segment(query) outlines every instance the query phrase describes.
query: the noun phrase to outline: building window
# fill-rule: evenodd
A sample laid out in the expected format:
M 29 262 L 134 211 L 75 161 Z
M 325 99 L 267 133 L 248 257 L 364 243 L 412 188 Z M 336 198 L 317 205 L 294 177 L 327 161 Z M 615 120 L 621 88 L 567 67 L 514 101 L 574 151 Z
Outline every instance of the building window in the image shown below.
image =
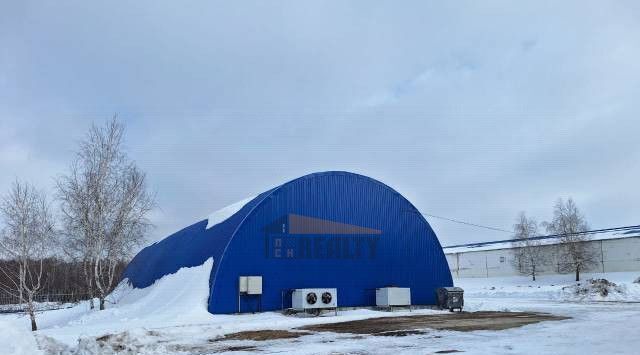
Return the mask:
M 504 263 L 505 261 L 505 257 L 504 256 L 500 256 L 500 263 Z

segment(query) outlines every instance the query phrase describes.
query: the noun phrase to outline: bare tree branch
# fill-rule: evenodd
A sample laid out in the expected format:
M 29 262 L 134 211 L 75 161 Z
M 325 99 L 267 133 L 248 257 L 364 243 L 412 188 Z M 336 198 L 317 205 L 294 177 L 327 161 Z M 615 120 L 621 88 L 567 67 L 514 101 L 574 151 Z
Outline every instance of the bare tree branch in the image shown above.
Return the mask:
M 37 330 L 35 315 L 34 297 L 42 290 L 42 278 L 45 271 L 43 260 L 54 253 L 57 244 L 56 240 L 57 234 L 55 230 L 49 204 L 44 193 L 35 189 L 32 185 L 15 181 L 12 185 L 10 191 L 0 200 L 0 215 L 4 223 L 4 229 L 0 236 L 0 252 L 16 261 L 17 267 L 17 274 L 11 275 L 4 267 L 0 268 L 5 277 L 10 280 L 12 293 L 17 294 L 21 303 L 26 303 L 26 308 L 31 320 L 32 330 Z
M 85 140 L 81 142 L 79 151 L 68 175 L 63 176 L 57 180 L 58 193 L 60 200 L 68 253 L 86 264 L 87 288 L 90 293 L 96 292 L 103 310 L 106 295 L 116 286 L 117 278 L 116 272 L 118 264 L 130 257 L 133 250 L 144 242 L 145 235 L 151 224 L 146 216 L 154 207 L 154 199 L 147 191 L 145 174 L 128 158 L 122 147 L 124 127 L 115 117 L 104 126 L 92 126 Z
M 541 270 L 542 265 L 546 262 L 548 258 L 543 249 L 539 240 L 531 239 L 538 236 L 538 224 L 533 218 L 528 218 L 524 212 L 521 212 L 516 222 L 513 227 L 514 231 L 513 241 L 514 265 L 521 274 L 527 275 L 532 277 L 534 282 L 538 274 Z
M 566 202 L 562 199 L 559 199 L 554 206 L 554 216 L 551 222 L 547 222 L 543 223 L 549 233 L 560 235 L 561 246 L 560 247 L 560 269 L 564 271 L 575 271 L 576 281 L 580 281 L 580 272 L 586 270 L 597 262 L 597 253 L 587 242 L 589 238 L 588 234 L 581 233 L 589 230 L 589 227 L 584 217 L 576 205 L 573 199 L 569 198 Z

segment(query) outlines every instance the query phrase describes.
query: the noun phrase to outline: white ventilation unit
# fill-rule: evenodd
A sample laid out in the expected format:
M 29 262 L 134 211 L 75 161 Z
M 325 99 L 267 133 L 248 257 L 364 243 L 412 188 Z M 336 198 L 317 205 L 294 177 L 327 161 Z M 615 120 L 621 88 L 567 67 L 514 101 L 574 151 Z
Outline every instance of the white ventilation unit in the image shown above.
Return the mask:
M 337 289 L 333 288 L 308 288 L 306 289 L 295 289 L 292 293 L 292 308 L 297 311 L 314 311 L 317 315 L 323 309 L 337 309 Z
M 376 290 L 376 303 L 378 307 L 410 306 L 411 306 L 411 299 L 410 288 L 390 287 L 386 287 L 377 289 Z

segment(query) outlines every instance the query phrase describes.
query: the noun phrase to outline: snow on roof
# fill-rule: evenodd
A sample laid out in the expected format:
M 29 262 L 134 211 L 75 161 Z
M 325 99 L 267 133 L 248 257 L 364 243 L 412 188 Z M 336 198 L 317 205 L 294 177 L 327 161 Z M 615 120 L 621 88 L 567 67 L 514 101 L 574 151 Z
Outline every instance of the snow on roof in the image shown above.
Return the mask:
M 249 202 L 258 196 L 252 196 L 218 210 L 213 212 L 208 216 L 207 221 L 208 219 L 206 230 L 224 221 L 236 213 Z
M 496 241 L 480 243 L 473 243 L 469 244 L 444 247 L 443 248 L 445 254 L 451 254 L 465 252 L 484 251 L 491 250 L 508 249 L 513 247 L 512 240 L 503 240 L 501 241 Z M 587 235 L 589 240 L 602 240 L 640 237 L 640 229 L 632 229 L 632 230 L 597 232 L 592 233 Z M 542 245 L 552 245 L 561 243 L 559 237 L 555 236 L 550 236 L 546 237 L 539 237 L 540 243 Z

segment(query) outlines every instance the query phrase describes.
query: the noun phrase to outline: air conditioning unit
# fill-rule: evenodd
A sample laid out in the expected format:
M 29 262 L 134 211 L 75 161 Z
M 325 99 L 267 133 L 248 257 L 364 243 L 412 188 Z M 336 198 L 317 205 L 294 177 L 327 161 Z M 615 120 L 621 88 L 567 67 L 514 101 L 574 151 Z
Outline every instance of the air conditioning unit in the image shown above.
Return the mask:
M 333 288 L 307 288 L 305 289 L 295 289 L 292 293 L 292 308 L 297 311 L 314 311 L 317 315 L 323 309 L 337 309 L 337 289 Z
M 410 306 L 411 306 L 411 299 L 410 288 L 390 287 L 376 289 L 376 303 L 378 307 Z

